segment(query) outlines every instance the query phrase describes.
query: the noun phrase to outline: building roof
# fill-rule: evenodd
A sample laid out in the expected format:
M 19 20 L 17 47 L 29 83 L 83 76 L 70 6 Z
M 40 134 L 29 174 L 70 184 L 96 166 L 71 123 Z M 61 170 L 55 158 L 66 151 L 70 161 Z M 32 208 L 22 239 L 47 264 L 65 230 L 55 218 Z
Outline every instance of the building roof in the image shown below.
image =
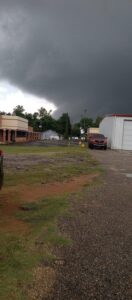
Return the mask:
M 108 117 L 131 117 L 132 119 L 132 114 L 112 114 L 108 115 Z
M 53 135 L 57 135 L 59 134 L 55 131 L 51 130 L 47 130 L 42 132 L 44 134 Z

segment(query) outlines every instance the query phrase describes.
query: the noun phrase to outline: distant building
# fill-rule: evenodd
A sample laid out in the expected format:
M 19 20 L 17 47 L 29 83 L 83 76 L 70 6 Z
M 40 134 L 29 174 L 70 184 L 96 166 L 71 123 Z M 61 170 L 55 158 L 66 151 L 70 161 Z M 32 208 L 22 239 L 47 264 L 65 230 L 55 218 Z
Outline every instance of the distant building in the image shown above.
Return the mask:
M 33 132 L 33 128 L 28 126 L 28 120 L 17 116 L 1 115 L 0 116 L 0 142 L 1 144 L 12 143 L 14 142 L 19 143 L 28 141 L 32 141 L 41 139 L 41 134 L 38 132 Z
M 58 136 L 60 135 L 56 132 L 52 130 L 48 130 L 44 132 L 42 132 L 41 137 L 42 140 L 46 140 L 44 139 L 49 140 L 58 140 L 62 139 L 62 136 Z

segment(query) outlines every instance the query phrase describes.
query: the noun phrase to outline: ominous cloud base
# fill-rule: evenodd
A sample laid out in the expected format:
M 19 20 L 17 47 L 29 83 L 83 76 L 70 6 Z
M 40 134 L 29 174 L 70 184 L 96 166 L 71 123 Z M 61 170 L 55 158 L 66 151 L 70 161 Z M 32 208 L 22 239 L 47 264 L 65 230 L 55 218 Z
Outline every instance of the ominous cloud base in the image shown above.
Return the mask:
M 24 90 L 35 95 L 46 98 L 50 101 L 54 102 L 58 109 L 58 114 L 64 111 L 68 111 L 73 118 L 78 118 L 86 108 L 89 115 L 96 116 L 96 115 L 115 112 L 122 113 L 132 112 L 132 86 L 131 82 L 132 74 L 132 31 L 131 27 L 132 13 L 132 2 L 129 0 L 51 0 L 27 0 L 23 1 L 15 0 L 0 0 L 0 80 L 5 79 Z

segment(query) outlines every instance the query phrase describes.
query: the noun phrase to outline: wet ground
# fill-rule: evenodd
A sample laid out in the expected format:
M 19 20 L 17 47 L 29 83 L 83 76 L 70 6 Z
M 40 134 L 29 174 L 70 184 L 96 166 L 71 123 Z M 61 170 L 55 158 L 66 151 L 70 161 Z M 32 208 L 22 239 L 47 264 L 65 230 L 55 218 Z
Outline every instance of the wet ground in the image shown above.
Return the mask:
M 71 204 L 71 214 L 64 218 L 60 222 L 60 231 L 72 239 L 73 243 L 70 247 L 55 249 L 61 263 L 56 266 L 56 270 L 57 278 L 54 287 L 54 293 L 43 299 L 72 300 L 105 300 L 109 299 L 114 300 L 128 300 L 132 299 L 132 285 L 131 266 L 132 232 L 132 152 L 105 151 L 95 150 L 90 152 L 101 164 L 106 171 L 102 177 L 102 183 L 91 187 L 85 190 L 80 197 L 71 197 L 69 200 Z

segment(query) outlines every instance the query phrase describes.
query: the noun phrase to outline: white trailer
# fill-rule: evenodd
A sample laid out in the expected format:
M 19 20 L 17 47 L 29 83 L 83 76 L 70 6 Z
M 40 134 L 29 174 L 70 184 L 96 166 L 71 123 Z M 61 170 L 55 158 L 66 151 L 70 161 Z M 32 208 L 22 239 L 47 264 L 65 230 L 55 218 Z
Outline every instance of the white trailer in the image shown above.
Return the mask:
M 110 149 L 115 149 L 132 150 L 132 114 L 127 114 L 121 115 L 117 114 L 113 114 L 105 117 L 100 124 L 99 131 L 107 137 L 108 141 L 108 147 L 112 148 Z
M 87 129 L 87 133 L 99 133 L 99 128 L 95 127 L 91 127 Z
M 87 129 L 87 138 L 90 134 L 95 133 L 99 133 L 99 128 L 93 127 L 91 127 Z

